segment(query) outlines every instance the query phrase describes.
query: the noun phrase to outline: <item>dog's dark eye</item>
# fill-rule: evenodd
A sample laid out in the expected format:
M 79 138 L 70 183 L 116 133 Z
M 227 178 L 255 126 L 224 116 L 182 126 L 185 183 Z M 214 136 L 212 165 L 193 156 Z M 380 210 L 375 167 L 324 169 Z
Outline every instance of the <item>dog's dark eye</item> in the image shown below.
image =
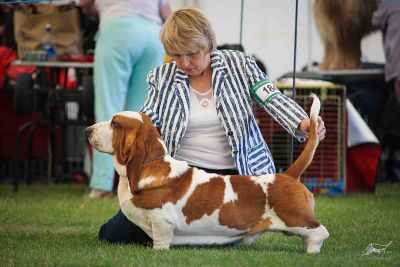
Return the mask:
M 118 128 L 118 124 L 114 121 L 111 121 L 111 128 Z

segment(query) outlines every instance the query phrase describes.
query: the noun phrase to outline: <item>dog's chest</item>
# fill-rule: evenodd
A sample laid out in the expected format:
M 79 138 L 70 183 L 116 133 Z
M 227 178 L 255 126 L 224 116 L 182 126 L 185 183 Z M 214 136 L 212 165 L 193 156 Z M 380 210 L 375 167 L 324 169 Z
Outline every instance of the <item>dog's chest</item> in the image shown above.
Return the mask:
M 120 164 L 117 159 L 116 156 L 113 156 L 113 161 L 114 167 L 119 176 L 126 177 L 127 177 L 127 166 L 125 165 Z

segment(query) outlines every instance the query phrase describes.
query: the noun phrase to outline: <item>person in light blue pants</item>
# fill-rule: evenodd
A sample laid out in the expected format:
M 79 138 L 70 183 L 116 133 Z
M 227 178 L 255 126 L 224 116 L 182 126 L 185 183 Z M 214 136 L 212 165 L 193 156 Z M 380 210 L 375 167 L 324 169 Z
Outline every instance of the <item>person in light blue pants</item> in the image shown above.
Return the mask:
M 107 0 L 80 0 L 87 10 L 89 5 L 95 6 L 100 15 L 100 24 L 95 47 L 94 77 L 95 97 L 95 121 L 101 121 L 110 120 L 115 113 L 125 110 L 137 111 L 142 107 L 147 91 L 146 75 L 150 70 L 163 63 L 164 49 L 159 39 L 159 34 L 162 22 L 171 12 L 168 2 L 164 0 L 148 0 L 144 1 L 132 0 L 115 1 Z M 111 156 L 94 150 L 90 183 L 91 191 L 88 197 L 97 198 L 107 196 L 112 192 L 114 183 L 114 168 Z

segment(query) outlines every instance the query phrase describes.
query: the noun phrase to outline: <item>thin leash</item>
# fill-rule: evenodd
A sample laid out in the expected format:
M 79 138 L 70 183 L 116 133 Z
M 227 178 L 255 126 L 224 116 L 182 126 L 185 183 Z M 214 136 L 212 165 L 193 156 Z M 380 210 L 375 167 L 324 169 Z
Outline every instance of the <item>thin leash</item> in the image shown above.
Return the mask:
M 294 46 L 293 67 L 292 94 L 292 99 L 295 100 L 296 94 L 296 75 L 297 53 L 297 46 L 298 24 L 298 0 L 296 0 L 295 5 L 295 14 L 294 35 Z M 244 45 L 242 44 L 243 38 L 243 24 L 244 4 L 244 0 L 241 0 L 241 4 L 240 23 L 240 34 L 239 32 L 240 45 Z M 292 135 L 290 141 L 290 146 L 289 151 L 290 149 L 289 160 L 289 164 L 293 163 L 294 153 L 294 138 Z
M 296 94 L 296 71 L 297 51 L 297 42 L 298 14 L 298 0 L 296 0 L 295 5 L 295 11 L 294 40 L 294 44 L 293 69 L 292 92 L 292 96 L 293 100 L 295 100 Z M 290 147 L 289 164 L 293 163 L 294 153 L 294 138 L 295 137 L 291 136 Z
M 240 20 L 240 24 L 239 41 L 240 45 L 243 46 L 242 41 L 243 43 L 243 21 L 244 5 L 244 0 L 241 0 L 241 7 Z

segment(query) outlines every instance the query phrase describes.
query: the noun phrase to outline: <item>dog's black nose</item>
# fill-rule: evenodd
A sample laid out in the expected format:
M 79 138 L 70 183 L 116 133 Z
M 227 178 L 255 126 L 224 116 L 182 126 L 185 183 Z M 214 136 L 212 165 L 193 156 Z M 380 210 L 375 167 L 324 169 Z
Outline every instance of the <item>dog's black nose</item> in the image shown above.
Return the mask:
M 92 132 L 93 128 L 92 127 L 88 127 L 85 129 L 85 133 L 87 140 L 89 138 Z

